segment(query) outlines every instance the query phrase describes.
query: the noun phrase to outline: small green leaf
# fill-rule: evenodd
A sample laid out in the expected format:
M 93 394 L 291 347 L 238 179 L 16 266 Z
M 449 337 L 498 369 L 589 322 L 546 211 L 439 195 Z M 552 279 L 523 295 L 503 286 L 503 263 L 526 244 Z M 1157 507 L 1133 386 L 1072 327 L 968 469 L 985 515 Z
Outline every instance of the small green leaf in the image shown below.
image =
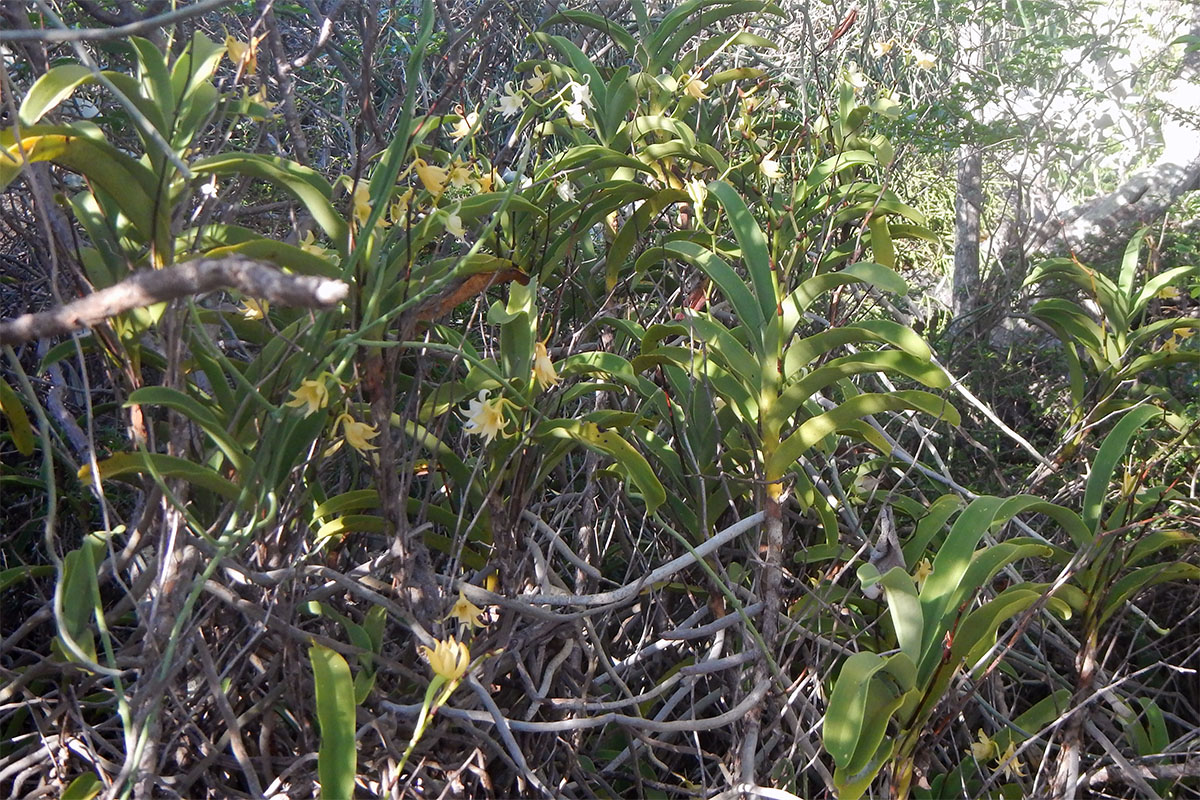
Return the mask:
M 317 644 L 310 646 L 309 653 L 314 675 L 317 715 L 320 728 L 320 741 L 318 753 L 318 772 L 321 789 L 319 794 L 323 800 L 350 800 L 354 793 L 357 760 L 355 735 L 356 731 L 355 718 L 356 710 L 354 685 L 348 664 L 339 653 Z
M 21 455 L 28 456 L 33 453 L 35 440 L 34 432 L 20 398 L 6 381 L 0 376 L 0 413 L 8 419 L 13 444 Z
M 55 568 L 51 565 L 24 565 L 0 570 L 0 592 L 4 591 L 10 586 L 22 581 L 39 577 L 43 577 L 54 574 Z
M 69 784 L 61 796 L 61 800 L 91 800 L 99 794 L 103 788 L 103 784 L 96 775 L 89 773 L 78 777 Z

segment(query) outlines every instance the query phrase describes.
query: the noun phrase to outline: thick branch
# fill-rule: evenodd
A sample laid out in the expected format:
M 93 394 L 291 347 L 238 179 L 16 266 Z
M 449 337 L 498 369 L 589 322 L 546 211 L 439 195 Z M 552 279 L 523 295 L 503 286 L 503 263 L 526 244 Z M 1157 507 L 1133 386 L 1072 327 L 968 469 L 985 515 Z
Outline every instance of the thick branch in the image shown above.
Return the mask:
M 289 275 L 272 266 L 239 256 L 228 256 L 217 259 L 197 259 L 160 270 L 142 270 L 113 286 L 96 292 L 55 309 L 0 321 L 0 345 L 11 345 L 34 339 L 64 334 L 79 328 L 91 326 L 117 314 L 156 303 L 231 287 L 245 295 L 283 305 L 323 309 L 333 307 L 347 296 L 348 286 L 343 282 L 320 277 Z

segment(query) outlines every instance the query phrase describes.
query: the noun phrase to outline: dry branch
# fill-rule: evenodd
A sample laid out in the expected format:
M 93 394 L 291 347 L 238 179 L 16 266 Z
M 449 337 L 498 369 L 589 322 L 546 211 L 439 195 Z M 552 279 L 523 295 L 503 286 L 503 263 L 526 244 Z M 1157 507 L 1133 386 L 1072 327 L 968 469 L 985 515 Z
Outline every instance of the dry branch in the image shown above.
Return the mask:
M 245 295 L 283 305 L 323 309 L 333 307 L 347 296 L 348 286 L 343 282 L 322 277 L 290 275 L 272 266 L 240 256 L 227 256 L 219 259 L 197 259 L 160 270 L 142 270 L 113 286 L 101 290 L 57 308 L 0 322 L 0 345 L 11 345 L 39 338 L 64 334 L 83 327 L 88 327 L 120 313 L 166 301 L 222 289 L 236 289 Z

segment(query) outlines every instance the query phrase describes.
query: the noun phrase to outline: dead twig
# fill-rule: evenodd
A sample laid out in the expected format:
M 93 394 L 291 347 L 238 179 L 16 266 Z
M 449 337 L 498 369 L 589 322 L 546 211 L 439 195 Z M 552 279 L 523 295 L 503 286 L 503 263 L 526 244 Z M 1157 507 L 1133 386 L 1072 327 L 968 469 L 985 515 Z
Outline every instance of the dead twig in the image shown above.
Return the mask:
M 239 256 L 229 256 L 217 259 L 196 259 L 166 269 L 139 271 L 119 283 L 57 308 L 0 322 L 0 345 L 12 345 L 35 339 L 59 335 L 93 325 L 122 312 L 186 296 L 193 296 L 221 289 L 236 289 L 245 295 L 283 305 L 324 309 L 334 306 L 346 297 L 349 288 L 344 282 L 320 277 L 290 275 L 272 266 Z

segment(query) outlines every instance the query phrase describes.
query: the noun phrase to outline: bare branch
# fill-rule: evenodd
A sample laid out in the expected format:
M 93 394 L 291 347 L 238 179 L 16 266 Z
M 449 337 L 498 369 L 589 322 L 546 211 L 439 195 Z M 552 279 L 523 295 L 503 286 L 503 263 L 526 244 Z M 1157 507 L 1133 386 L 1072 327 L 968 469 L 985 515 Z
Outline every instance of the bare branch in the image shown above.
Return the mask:
M 11 345 L 39 338 L 63 334 L 79 328 L 93 325 L 119 313 L 165 301 L 227 288 L 236 289 L 246 295 L 283 305 L 325 309 L 334 306 L 347 296 L 348 286 L 340 281 L 314 276 L 300 276 L 287 274 L 272 266 L 239 256 L 229 256 L 217 259 L 199 259 L 185 262 L 163 270 L 142 270 L 115 285 L 51 310 L 0 321 L 0 344 Z
M 0 31 L 0 43 L 20 41 L 35 41 L 45 43 L 115 40 L 139 34 L 209 12 L 230 4 L 233 0 L 202 0 L 193 5 L 184 7 L 124 25 L 110 28 L 82 29 L 36 29 Z

